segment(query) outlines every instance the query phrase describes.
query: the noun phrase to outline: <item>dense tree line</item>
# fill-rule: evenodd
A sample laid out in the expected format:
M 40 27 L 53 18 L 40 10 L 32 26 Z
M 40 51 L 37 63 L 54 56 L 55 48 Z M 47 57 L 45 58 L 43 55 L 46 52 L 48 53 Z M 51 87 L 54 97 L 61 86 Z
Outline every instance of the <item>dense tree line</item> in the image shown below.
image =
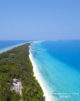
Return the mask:
M 11 91 L 10 89 L 12 82 L 13 78 L 16 78 L 21 80 L 23 86 L 22 93 L 22 101 L 44 101 L 45 99 L 43 95 L 43 92 L 39 84 L 36 80 L 33 74 L 33 68 L 29 58 L 29 45 L 31 44 L 26 44 L 21 46 L 20 46 L 8 51 L 1 54 L 0 55 L 0 101 L 20 101 L 20 95 L 14 91 Z

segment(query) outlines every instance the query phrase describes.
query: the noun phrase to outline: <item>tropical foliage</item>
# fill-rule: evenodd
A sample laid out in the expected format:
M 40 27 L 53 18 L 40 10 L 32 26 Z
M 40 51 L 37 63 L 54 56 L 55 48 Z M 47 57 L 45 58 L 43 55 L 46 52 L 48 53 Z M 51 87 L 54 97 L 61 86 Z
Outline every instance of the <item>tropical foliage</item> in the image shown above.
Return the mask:
M 20 46 L 8 51 L 1 54 L 0 55 L 0 101 L 20 101 L 20 95 L 14 91 L 11 91 L 10 89 L 12 82 L 13 78 L 17 78 L 21 80 L 23 86 L 22 93 L 22 101 L 44 101 L 45 99 L 43 95 L 43 92 L 39 84 L 36 80 L 33 74 L 33 68 L 29 58 L 29 46 L 30 44 L 29 43 L 21 46 Z

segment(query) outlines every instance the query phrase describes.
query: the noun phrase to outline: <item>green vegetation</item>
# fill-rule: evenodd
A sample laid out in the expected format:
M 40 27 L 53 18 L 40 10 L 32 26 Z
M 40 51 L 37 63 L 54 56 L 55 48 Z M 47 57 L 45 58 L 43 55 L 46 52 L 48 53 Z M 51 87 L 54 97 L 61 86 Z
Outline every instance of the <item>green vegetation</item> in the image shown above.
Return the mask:
M 36 80 L 33 74 L 33 68 L 29 58 L 29 46 L 30 44 L 29 43 L 21 46 L 20 46 L 8 51 L 1 54 L 0 55 L 0 101 L 20 101 L 20 95 L 14 91 L 11 91 L 10 89 L 12 82 L 13 78 L 21 79 L 19 80 L 21 81 L 23 86 L 22 93 L 22 101 L 44 101 L 45 99 L 43 95 L 43 92 L 40 86 Z

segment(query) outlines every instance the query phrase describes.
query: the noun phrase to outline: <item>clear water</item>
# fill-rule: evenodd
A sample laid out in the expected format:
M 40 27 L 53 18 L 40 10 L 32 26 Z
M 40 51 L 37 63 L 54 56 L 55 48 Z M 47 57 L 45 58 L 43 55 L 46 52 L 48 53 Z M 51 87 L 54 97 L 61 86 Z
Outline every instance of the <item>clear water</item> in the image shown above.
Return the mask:
M 54 97 L 56 98 L 56 101 L 80 101 L 80 42 L 79 40 L 77 41 L 49 41 L 39 42 L 31 45 L 30 50 L 32 54 L 34 61 L 36 64 L 40 74 L 41 74 L 42 77 L 45 83 L 48 88 L 49 89 L 47 89 L 52 97 L 52 101 L 53 101 Z
M 28 42 L 29 41 L 19 41 L 21 40 L 17 41 L 18 40 L 14 41 L 4 40 L 0 40 L 0 51 L 2 51 L 7 50 L 10 46 L 11 48 L 14 47 L 16 45 L 17 45 Z

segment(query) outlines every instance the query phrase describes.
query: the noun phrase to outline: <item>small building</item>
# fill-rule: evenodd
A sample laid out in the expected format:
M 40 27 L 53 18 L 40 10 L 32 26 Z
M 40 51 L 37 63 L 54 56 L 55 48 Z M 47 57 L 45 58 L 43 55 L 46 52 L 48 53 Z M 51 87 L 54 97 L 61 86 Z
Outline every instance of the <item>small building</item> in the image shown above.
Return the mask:
M 23 89 L 21 81 L 19 79 L 15 79 L 14 77 L 13 82 L 11 86 L 11 90 L 13 90 L 20 94 L 21 96 L 22 94 L 22 87 Z

